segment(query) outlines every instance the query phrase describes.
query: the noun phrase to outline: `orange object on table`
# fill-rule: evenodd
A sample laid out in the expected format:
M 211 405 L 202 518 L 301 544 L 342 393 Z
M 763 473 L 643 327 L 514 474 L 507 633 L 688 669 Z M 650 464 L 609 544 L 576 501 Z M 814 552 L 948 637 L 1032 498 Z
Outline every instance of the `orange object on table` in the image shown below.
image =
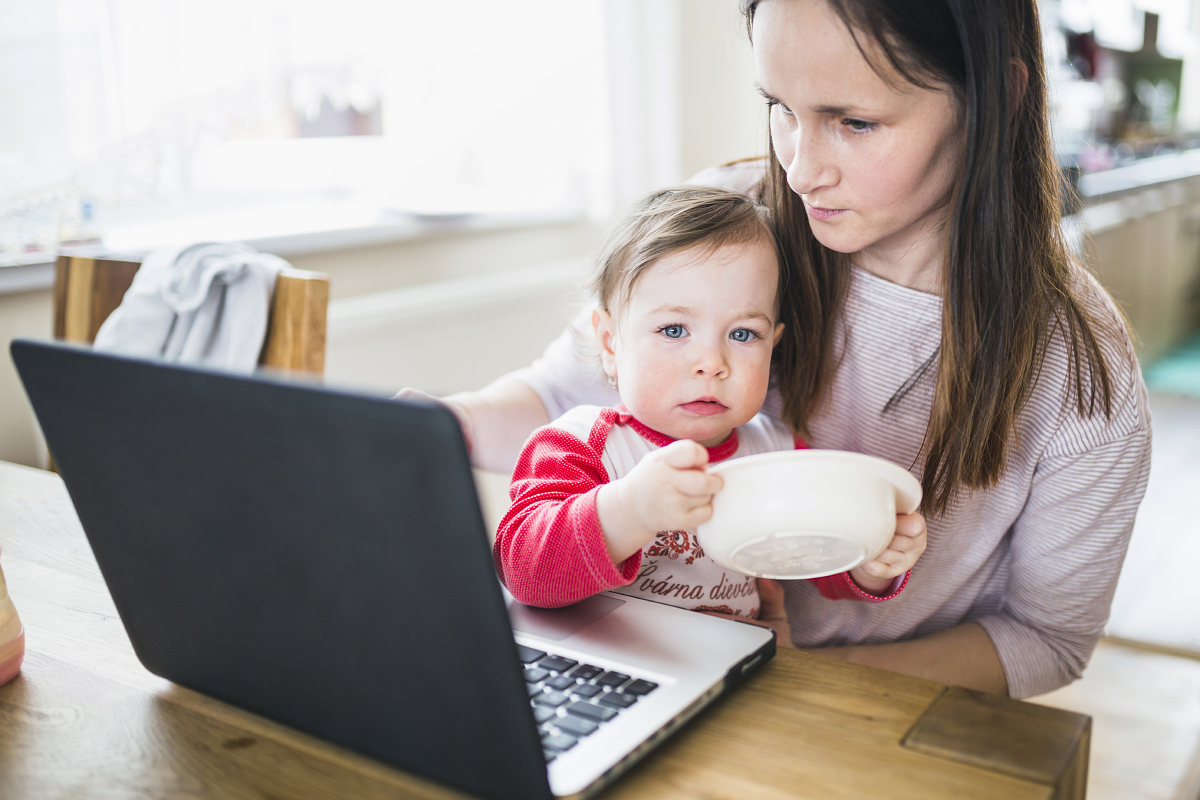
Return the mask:
M 2 570 L 0 570 L 0 686 L 11 680 L 19 673 L 24 655 L 24 630 L 16 610 L 8 593 Z

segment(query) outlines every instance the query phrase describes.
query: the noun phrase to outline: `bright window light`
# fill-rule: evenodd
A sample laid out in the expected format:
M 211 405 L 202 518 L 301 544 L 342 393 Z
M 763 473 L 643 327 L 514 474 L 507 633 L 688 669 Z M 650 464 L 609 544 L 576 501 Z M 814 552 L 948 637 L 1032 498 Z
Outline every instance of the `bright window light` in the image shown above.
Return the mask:
M 456 0 L 452 3 L 382 0 L 19 0 L 0 9 L 0 265 L 45 260 L 62 243 L 99 242 L 112 249 L 135 249 L 197 235 L 239 238 L 382 224 L 426 215 L 581 213 L 608 191 L 610 177 L 603 0 Z

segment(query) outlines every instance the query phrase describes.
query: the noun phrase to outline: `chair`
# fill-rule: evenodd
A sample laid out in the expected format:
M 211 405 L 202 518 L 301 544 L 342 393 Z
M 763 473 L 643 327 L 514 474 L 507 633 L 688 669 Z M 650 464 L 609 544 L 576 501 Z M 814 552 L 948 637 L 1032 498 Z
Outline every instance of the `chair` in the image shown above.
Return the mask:
M 326 317 L 329 295 L 329 278 L 323 273 L 286 268 L 277 278 L 268 321 L 267 331 L 259 360 L 260 365 L 281 370 L 322 375 L 324 370 L 326 339 Z M 54 288 L 54 337 L 61 340 L 84 343 L 92 343 L 101 325 L 120 303 L 140 266 L 140 262 L 62 255 L 57 258 Z

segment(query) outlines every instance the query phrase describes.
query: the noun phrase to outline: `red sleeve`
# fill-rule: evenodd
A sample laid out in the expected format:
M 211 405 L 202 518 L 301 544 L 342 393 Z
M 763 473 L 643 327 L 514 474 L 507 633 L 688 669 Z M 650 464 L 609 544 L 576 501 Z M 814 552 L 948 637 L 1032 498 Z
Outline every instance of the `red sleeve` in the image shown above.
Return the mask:
M 597 515 L 596 496 L 600 486 L 608 483 L 608 476 L 595 447 L 562 430 L 548 426 L 535 432 L 525 446 L 514 470 L 510 491 L 512 505 L 499 525 L 493 552 L 500 578 L 517 600 L 530 606 L 555 607 L 570 604 L 602 591 L 633 583 L 641 564 L 641 552 L 629 557 L 617 569 L 609 556 Z
M 825 598 L 833 600 L 843 599 L 870 602 L 881 602 L 893 598 L 900 593 L 907 584 L 911 571 L 898 577 L 886 588 L 883 595 L 877 596 L 866 591 L 855 583 L 848 572 L 812 579 L 811 581 Z M 808 449 L 808 444 L 797 434 L 793 434 L 794 449 Z
M 884 590 L 884 594 L 877 596 L 866 591 L 855 583 L 848 572 L 819 578 L 811 579 L 823 596 L 828 599 L 835 600 L 844 599 L 878 603 L 891 599 L 898 595 L 907 584 L 912 571 L 909 571 L 893 580 L 891 584 Z

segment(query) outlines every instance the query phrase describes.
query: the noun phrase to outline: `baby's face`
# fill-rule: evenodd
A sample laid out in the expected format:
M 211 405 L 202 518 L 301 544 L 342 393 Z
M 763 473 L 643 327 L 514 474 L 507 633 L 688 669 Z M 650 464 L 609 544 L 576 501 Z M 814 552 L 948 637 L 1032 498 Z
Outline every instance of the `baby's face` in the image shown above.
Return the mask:
M 767 392 L 771 351 L 782 332 L 775 309 L 778 264 L 772 243 L 763 240 L 724 246 L 710 253 L 705 245 L 665 256 L 641 275 L 627 304 L 612 317 L 599 311 L 594 319 L 606 371 L 616 378 L 623 403 L 640 422 L 675 439 L 692 439 L 712 447 L 725 439 L 734 428 L 750 420 L 762 407 Z

